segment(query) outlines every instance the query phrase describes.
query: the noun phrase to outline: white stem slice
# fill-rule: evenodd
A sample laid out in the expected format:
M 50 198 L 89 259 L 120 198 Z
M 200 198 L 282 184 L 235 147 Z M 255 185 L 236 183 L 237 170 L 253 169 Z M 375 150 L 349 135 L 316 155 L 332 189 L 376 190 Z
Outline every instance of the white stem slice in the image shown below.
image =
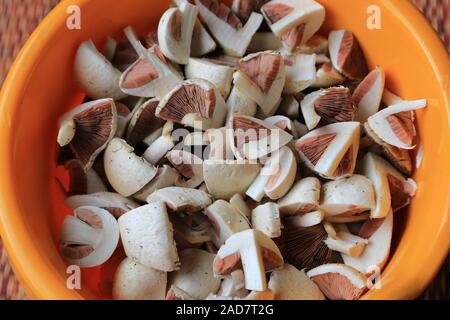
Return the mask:
M 311 177 L 305 178 L 297 182 L 285 197 L 284 197 L 278 201 L 278 205 L 282 214 L 287 215 L 299 215 L 304 214 L 310 212 L 314 210 L 318 207 L 320 199 L 321 185 L 319 179 Z
M 193 36 L 194 27 L 197 20 L 197 15 L 198 11 L 195 6 L 186 1 L 179 2 L 178 8 L 170 8 L 161 17 L 158 28 L 158 41 L 164 55 L 169 59 L 179 64 L 187 64 L 191 50 L 191 43 Z
M 416 133 L 414 122 L 414 110 L 425 108 L 427 105 L 427 100 L 418 100 L 416 101 L 405 101 L 382 110 L 369 118 L 368 123 L 373 132 L 382 140 L 387 143 L 402 149 L 415 149 L 414 140 Z
M 307 272 L 308 277 L 315 282 L 324 294 L 331 300 L 355 300 L 361 297 L 364 292 L 366 291 L 367 279 L 363 274 L 349 266 L 342 264 L 326 264 L 315 268 Z
M 118 221 L 123 246 L 128 257 L 133 259 L 145 266 L 159 270 L 169 272 L 178 269 L 179 265 L 179 260 L 175 242 L 173 236 L 173 227 L 169 219 L 165 205 L 161 202 L 156 202 L 138 208 L 128 212 L 120 217 Z
M 363 253 L 369 241 L 363 238 L 354 235 L 348 232 L 337 232 L 337 239 L 330 237 L 324 241 L 330 250 L 337 251 L 352 257 L 360 257 Z
M 119 100 L 127 96 L 119 89 L 119 81 L 121 77 L 121 72 L 112 65 L 96 48 L 92 41 L 86 41 L 81 44 L 76 54 L 75 61 L 75 77 L 78 84 L 87 95 L 93 99 L 111 98 L 115 100 Z
M 366 122 L 368 118 L 377 113 L 380 107 L 381 102 L 383 94 L 385 83 L 385 71 L 380 67 L 378 67 L 368 74 L 364 80 L 360 83 L 356 89 L 353 94 L 353 99 L 357 106 L 356 121 L 362 122 L 362 123 Z
M 216 0 L 194 0 L 197 6 L 202 20 L 206 25 L 217 42 L 223 49 L 226 54 L 231 56 L 242 57 L 245 53 L 251 41 L 253 36 L 259 28 L 264 18 L 260 14 L 253 12 L 244 27 L 238 17 L 234 15 L 228 7 Z
M 280 54 L 273 51 L 266 51 L 249 55 L 239 61 L 238 70 L 234 75 L 234 85 L 243 93 L 258 104 L 264 114 L 268 115 L 279 102 L 286 80 L 286 70 L 284 60 Z
M 360 131 L 360 123 L 356 122 L 345 122 L 341 123 L 337 123 L 322 127 L 311 132 L 299 139 L 296 143 L 296 147 L 299 152 L 302 159 L 310 169 L 327 179 L 337 179 L 350 176 L 354 171 L 359 147 Z
M 263 205 L 256 207 L 252 212 L 252 218 L 251 220 L 253 228 L 261 231 L 271 238 L 277 238 L 281 236 L 281 222 L 280 213 L 278 207 L 275 203 L 270 202 Z

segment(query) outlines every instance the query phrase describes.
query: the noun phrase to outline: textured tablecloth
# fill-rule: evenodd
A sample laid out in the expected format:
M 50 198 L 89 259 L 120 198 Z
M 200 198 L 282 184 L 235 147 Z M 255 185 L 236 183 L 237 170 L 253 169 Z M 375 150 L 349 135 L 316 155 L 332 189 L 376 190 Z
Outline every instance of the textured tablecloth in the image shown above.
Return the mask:
M 0 85 L 2 84 L 11 65 L 15 57 L 31 33 L 43 18 L 59 1 L 57 0 L 0 0 Z M 428 19 L 439 33 L 450 52 L 450 0 L 410 0 L 415 3 Z M 15 277 L 8 262 L 7 255 L 0 240 L 0 299 L 22 299 L 26 298 L 23 290 Z M 450 258 L 448 258 L 445 264 L 433 282 L 425 292 L 421 298 L 426 299 L 450 299 Z M 406 1 L 404 0 L 391 0 L 394 1 Z

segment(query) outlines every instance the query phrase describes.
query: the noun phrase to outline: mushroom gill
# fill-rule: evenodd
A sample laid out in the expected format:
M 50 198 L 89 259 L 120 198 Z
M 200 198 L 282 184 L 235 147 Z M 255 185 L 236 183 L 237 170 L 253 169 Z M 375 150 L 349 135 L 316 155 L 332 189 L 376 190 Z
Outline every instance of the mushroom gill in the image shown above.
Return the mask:
M 134 89 L 142 86 L 151 82 L 159 77 L 159 73 L 155 67 L 152 63 L 145 59 L 140 59 L 125 73 L 122 84 L 122 87 L 126 89 Z
M 130 124 L 128 128 L 127 141 L 130 145 L 134 145 L 141 142 L 148 136 L 153 132 L 164 125 L 164 121 L 160 118 L 156 117 L 155 112 L 159 102 L 157 99 L 152 99 L 145 103 L 139 107 L 134 114 Z
M 312 137 L 308 139 L 303 140 L 299 140 L 296 145 L 297 149 L 301 151 L 309 160 L 313 165 L 316 165 L 328 147 L 329 143 L 330 143 L 336 138 L 337 134 L 335 133 L 325 134 L 320 136 Z
M 294 8 L 283 3 L 268 3 L 262 7 L 262 11 L 269 21 L 273 24 L 284 18 L 286 16 L 290 14 L 295 10 Z
M 247 21 L 250 16 L 252 12 L 259 12 L 262 6 L 266 4 L 270 0 L 241 0 L 236 2 L 238 2 L 238 7 L 233 10 L 235 10 L 238 17 L 243 21 Z
M 224 21 L 234 28 L 235 29 L 241 29 L 243 26 L 240 20 L 236 15 L 236 14 L 231 11 L 230 8 L 216 0 L 199 0 L 199 2 L 205 6 L 210 11 L 220 19 Z
M 322 91 L 321 95 L 315 102 L 315 110 L 320 117 L 328 124 L 339 122 L 353 121 L 355 117 L 356 109 L 355 103 L 353 102 L 352 97 L 348 88 L 342 87 L 333 87 Z
M 249 59 L 244 59 L 239 62 L 238 66 L 238 70 L 245 74 L 265 95 L 269 92 L 279 73 L 283 57 L 279 54 L 265 53 L 255 55 Z

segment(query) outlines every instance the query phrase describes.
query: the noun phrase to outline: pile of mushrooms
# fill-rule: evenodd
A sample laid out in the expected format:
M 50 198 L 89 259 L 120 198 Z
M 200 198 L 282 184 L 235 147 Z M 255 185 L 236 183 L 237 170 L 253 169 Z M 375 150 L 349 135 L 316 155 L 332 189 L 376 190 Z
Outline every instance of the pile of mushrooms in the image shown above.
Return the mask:
M 138 36 L 130 26 L 125 29 L 126 41 L 119 43 L 109 37 L 105 50 L 100 51 L 91 40 L 81 44 L 75 58 L 75 79 L 87 95 L 86 102 L 60 117 L 58 138 L 59 163 L 67 169 L 69 178 L 60 182 L 67 196 L 66 204 L 74 213 L 65 217 L 59 243 L 62 256 L 69 263 L 88 269 L 107 263 L 116 250 L 124 250 L 126 257 L 116 270 L 112 294 L 113 299 L 165 299 L 169 300 L 220 299 L 358 299 L 371 288 L 370 275 L 381 272 L 389 259 L 395 213 L 410 204 L 418 185 L 413 181 L 413 149 L 420 144 L 415 127 L 415 111 L 427 106 L 427 100 L 403 100 L 385 87 L 386 73 L 380 65 L 370 70 L 356 35 L 348 30 L 335 30 L 326 35 L 318 33 L 325 20 L 325 8 L 314 0 L 234 0 L 231 8 L 216 0 L 178 0 L 162 16 L 157 30 Z

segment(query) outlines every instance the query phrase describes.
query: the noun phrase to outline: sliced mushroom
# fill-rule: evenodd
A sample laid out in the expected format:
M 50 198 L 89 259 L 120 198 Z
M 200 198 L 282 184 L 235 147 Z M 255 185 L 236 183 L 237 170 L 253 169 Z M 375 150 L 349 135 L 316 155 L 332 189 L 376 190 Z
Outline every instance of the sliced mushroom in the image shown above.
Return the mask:
M 236 15 L 242 20 L 240 21 L 246 22 L 249 18 L 253 11 L 254 12 L 259 12 L 261 8 L 265 3 L 269 2 L 269 0 L 233 0 L 232 6 L 231 8 Z
M 330 249 L 344 254 L 353 257 L 360 257 L 363 253 L 365 249 L 369 242 L 369 241 L 363 238 L 354 235 L 348 232 L 342 231 L 338 231 L 335 238 L 331 237 L 327 238 L 324 242 Z
M 74 71 L 76 80 L 81 89 L 92 99 L 97 99 L 110 98 L 114 100 L 119 100 L 127 96 L 121 91 L 118 84 L 122 73 L 112 65 L 96 48 L 92 41 L 86 41 L 80 45 L 76 54 Z
M 105 149 L 109 142 L 115 135 L 117 127 L 117 113 L 115 104 L 112 99 L 102 99 L 83 104 L 63 115 L 59 121 L 60 125 L 58 136 L 58 143 L 61 147 L 69 145 L 76 157 L 83 165 L 86 171 L 90 168 L 99 154 Z
M 349 213 L 338 215 L 330 216 L 326 216 L 326 220 L 331 223 L 338 224 L 345 224 L 361 222 L 370 219 L 370 211 L 366 211 L 368 212 L 359 213 L 357 214 Z
M 211 204 L 211 200 L 210 196 L 206 193 L 200 190 L 180 187 L 169 187 L 157 190 L 148 197 L 147 200 L 148 203 L 158 202 L 162 202 L 166 204 L 169 210 L 173 212 L 197 212 L 203 210 Z
M 164 300 L 167 283 L 167 273 L 144 266 L 129 258 L 125 258 L 120 264 L 117 269 L 114 278 L 112 293 L 113 300 Z
M 230 140 L 234 142 L 232 148 L 235 155 L 238 159 L 244 159 L 255 160 L 266 156 L 269 154 L 278 150 L 289 143 L 293 137 L 285 131 L 271 124 L 253 117 L 237 115 L 237 114 L 232 117 L 230 125 L 232 129 L 227 131 L 230 135 Z
M 195 300 L 194 297 L 191 296 L 183 290 L 175 286 L 171 286 L 168 291 L 166 296 L 166 300 Z
M 196 57 L 200 57 L 212 52 L 217 49 L 217 44 L 202 24 L 198 18 L 195 24 L 192 37 L 191 46 L 191 56 Z
M 205 209 L 205 213 L 211 222 L 214 230 L 212 240 L 214 244 L 218 248 L 224 244 L 226 240 L 232 236 L 232 235 L 248 229 L 250 229 L 250 224 L 247 218 L 227 202 L 223 200 L 218 200 Z
M 225 53 L 232 56 L 241 57 L 244 55 L 250 43 L 253 36 L 259 28 L 264 18 L 258 13 L 252 12 L 248 20 L 244 26 L 238 17 L 224 4 L 216 0 L 194 0 L 197 6 L 202 20 L 206 25 L 217 42 L 223 49 Z
M 279 98 L 279 99 L 273 107 L 274 108 L 269 109 L 269 111 L 268 112 L 259 107 L 255 116 L 255 117 L 259 119 L 263 119 L 274 116 L 277 112 L 280 106 L 282 101 L 282 97 Z
M 140 201 L 145 202 L 149 195 L 157 190 L 162 189 L 168 187 L 173 187 L 180 178 L 180 176 L 176 169 L 166 165 L 162 165 L 164 166 L 158 168 L 155 177 L 142 189 L 137 193 L 132 196 Z
M 230 198 L 229 202 L 232 207 L 237 210 L 240 214 L 244 216 L 248 219 L 250 220 L 251 218 L 251 212 L 247 204 L 241 194 L 237 193 Z
M 289 226 L 295 227 L 308 228 L 319 224 L 323 221 L 325 217 L 325 213 L 321 210 L 317 210 L 300 215 L 291 216 L 286 218 L 285 221 L 288 221 Z
M 215 294 L 218 290 L 221 282 L 219 278 L 215 277 L 212 268 L 214 259 L 214 255 L 209 253 L 205 250 L 195 249 L 187 249 L 180 252 L 180 256 L 181 268 L 172 274 L 171 273 L 170 282 L 173 286 L 182 290 L 195 299 L 204 299 L 211 293 Z M 173 295 L 172 294 L 169 289 L 167 296 Z
M 365 122 L 364 128 L 368 138 L 372 143 L 369 148 L 369 151 L 382 156 L 385 156 L 393 166 L 403 174 L 407 176 L 411 176 L 413 170 L 413 166 L 411 156 L 409 150 L 399 148 L 392 145 L 386 143 L 382 140 L 371 130 L 369 125 Z
M 211 236 L 212 230 L 211 225 L 208 219 L 201 213 L 193 213 L 189 214 L 183 213 L 171 213 L 170 218 L 173 224 L 174 228 L 174 238 L 177 244 L 178 251 L 189 248 L 198 248 L 207 242 L 211 241 Z
M 160 118 L 187 126 L 202 130 L 213 128 L 219 128 L 224 125 L 227 111 L 227 107 L 225 102 L 218 89 L 209 81 L 197 79 L 188 80 L 171 91 L 162 99 L 156 111 L 156 115 Z
M 86 268 L 98 266 L 107 261 L 113 254 L 119 242 L 119 227 L 115 218 L 107 211 L 103 209 L 91 206 L 83 206 L 74 210 L 74 215 L 69 215 L 64 218 L 60 239 L 62 245 L 61 249 L 61 253 L 65 260 L 70 264 Z
M 283 257 L 273 240 L 260 231 L 251 229 L 235 234 L 229 238 L 223 246 L 219 250 L 214 260 L 213 269 L 215 274 L 220 275 L 227 275 L 238 269 L 243 268 L 245 276 L 245 288 L 249 290 L 264 291 L 267 287 L 265 272 L 279 268 L 283 266 Z
M 358 86 L 354 92 L 352 97 L 357 107 L 356 120 L 363 123 L 367 121 L 368 118 L 377 113 L 380 107 L 381 102 L 384 90 L 385 82 L 385 74 L 384 69 L 378 66 L 378 67 L 369 73 L 365 78 Z
M 227 65 L 215 63 L 214 60 L 190 58 L 185 68 L 185 74 L 187 79 L 202 79 L 207 80 L 214 84 L 219 90 L 223 98 L 227 98 L 230 93 L 233 79 L 233 74 L 235 69 Z
M 172 134 L 174 127 L 174 123 L 168 120 L 163 127 L 161 134 L 158 138 L 151 143 L 142 156 L 145 160 L 149 162 L 150 164 L 155 165 L 160 162 L 161 159 L 165 157 L 167 153 L 175 147 L 175 143 L 174 138 Z
M 159 138 L 163 135 L 163 131 L 164 127 L 162 127 L 155 130 L 151 133 L 142 141 L 146 146 L 150 146 L 151 145 Z M 169 125 L 173 125 L 173 123 L 169 122 Z M 168 124 L 167 121 L 166 124 Z
M 286 77 L 286 72 L 284 60 L 280 54 L 273 51 L 266 51 L 249 55 L 239 61 L 238 70 L 234 75 L 234 85 L 244 94 L 257 103 L 264 113 L 268 114 L 280 100 L 283 89 L 285 85 Z
M 119 218 L 123 214 L 138 207 L 139 205 L 133 201 L 120 195 L 116 193 L 106 192 L 99 192 L 90 194 L 82 195 L 76 195 L 69 197 L 65 200 L 65 204 L 74 209 L 85 206 L 92 206 L 101 208 L 106 210 L 112 214 L 115 218 Z
M 290 134 L 295 137 L 297 134 L 295 130 L 294 121 L 293 121 L 289 118 L 285 116 L 280 115 L 276 115 L 265 119 L 264 121 L 276 126 L 279 128 L 284 130 Z
M 173 235 L 173 227 L 169 219 L 165 205 L 161 202 L 154 202 L 128 212 L 121 216 L 118 220 L 122 242 L 123 246 L 128 257 L 147 267 L 153 268 L 157 270 L 169 272 L 176 270 L 179 266 L 179 259 Z
M 286 80 L 283 91 L 283 94 L 295 94 L 304 90 L 311 86 L 316 80 L 316 55 L 314 54 L 310 55 L 306 54 L 294 54 L 292 55 L 285 55 L 284 60 L 286 72 Z
M 158 31 L 158 42 L 162 52 L 169 59 L 179 64 L 187 64 L 191 50 L 191 43 L 195 24 L 197 20 L 198 9 L 187 1 L 179 1 L 178 7 L 168 9 L 162 16 L 159 22 Z
M 341 85 L 346 79 L 338 72 L 334 69 L 331 63 L 325 62 L 317 70 L 316 77 L 314 83 L 311 84 L 310 88 L 328 88 L 334 86 Z
M 279 49 L 282 45 L 282 44 L 279 38 L 272 32 L 257 32 L 253 37 L 247 50 L 247 54 L 254 53 L 271 50 L 274 51 Z
M 387 106 L 391 106 L 399 104 L 404 101 L 402 98 L 395 94 L 391 91 L 389 89 L 385 88 L 383 92 L 382 100 L 383 104 Z
M 256 178 L 261 168 L 257 162 L 246 162 L 230 160 L 205 160 L 203 166 L 203 176 L 209 193 L 216 199 L 230 199 L 235 193 L 244 194 L 247 189 Z
M 174 150 L 169 152 L 166 156 L 167 160 L 175 167 L 182 176 L 188 179 L 187 181 L 178 181 L 179 186 L 190 188 L 196 188 L 202 184 L 204 180 L 203 173 L 203 160 L 193 154 L 186 151 L 180 150 Z
M 295 52 L 313 36 L 319 29 L 322 25 L 325 19 L 325 8 L 314 0 L 274 0 L 264 5 L 261 10 L 265 18 L 271 29 L 277 36 L 281 37 L 285 49 L 291 52 Z
M 337 179 L 350 176 L 354 171 L 359 147 L 360 131 L 360 124 L 357 122 L 344 122 L 329 125 L 315 130 L 302 137 L 296 143 L 296 147 L 299 152 L 300 156 L 305 163 L 307 167 L 327 179 Z
M 293 95 L 290 95 L 283 97 L 283 99 L 278 110 L 278 114 L 285 116 L 291 119 L 297 119 L 300 113 L 299 111 L 300 109 L 300 104 L 296 97 Z
M 332 300 L 355 300 L 362 296 L 366 290 L 367 278 L 359 272 L 351 267 L 341 264 L 326 264 L 309 271 L 307 274 L 318 286 L 327 297 Z
M 310 178 L 305 178 L 297 182 L 285 197 L 284 197 L 278 201 L 278 205 L 281 213 L 285 215 L 300 215 L 316 210 L 319 205 L 321 188 L 321 183 L 317 178 L 309 177 Z
M 349 89 L 344 87 L 332 87 L 327 89 L 323 89 L 309 94 L 305 96 L 301 103 L 301 109 L 307 126 L 309 130 L 312 130 L 318 126 L 320 122 L 328 124 L 353 121 L 356 113 L 356 106 L 352 99 Z
M 300 47 L 300 53 L 307 54 L 316 54 L 319 56 L 325 56 L 326 58 L 326 53 L 327 55 L 329 50 L 328 47 L 328 38 L 324 36 L 318 34 L 314 34 L 305 44 Z
M 371 212 L 370 216 L 372 219 L 383 218 L 388 214 L 391 208 L 396 211 L 406 206 L 410 203 L 410 199 L 414 196 L 417 188 L 415 182 L 411 179 L 407 179 L 394 168 L 386 161 L 380 157 L 369 152 L 361 161 L 360 166 L 360 172 L 369 178 L 372 182 L 374 187 L 376 199 L 375 207 Z
M 325 213 L 326 217 L 337 216 L 351 216 L 375 209 L 375 196 L 374 187 L 371 181 L 364 176 L 355 174 L 351 177 L 325 183 L 322 188 L 321 202 L 320 207 Z
M 220 297 L 243 298 L 249 294 L 248 290 L 245 287 L 245 276 L 242 270 L 237 270 L 232 272 L 230 276 L 225 277 L 222 281 L 221 285 L 217 293 L 218 296 Z
M 329 42 L 329 49 L 330 55 L 334 68 L 340 73 L 352 80 L 362 80 L 369 72 L 366 60 L 364 54 L 356 37 L 351 31 L 343 30 L 331 31 L 328 38 Z
M 208 144 L 209 149 L 208 160 L 217 160 L 220 164 L 220 160 L 234 160 L 234 156 L 232 148 L 232 142 L 229 140 L 231 139 L 227 132 L 228 129 L 225 127 L 218 129 L 210 129 L 206 131 L 205 135 L 209 142 L 209 146 Z
M 253 228 L 261 231 L 271 238 L 277 238 L 281 236 L 281 222 L 280 213 L 278 207 L 275 203 L 270 202 L 263 205 L 256 207 L 252 212 L 252 218 L 251 220 Z
M 340 257 L 327 247 L 323 241 L 329 237 L 322 223 L 311 227 L 300 227 L 288 219 L 284 219 L 284 227 L 281 238 L 277 239 L 277 243 L 287 263 L 290 263 L 300 270 L 313 268 L 323 264 L 339 261 Z
M 234 114 L 238 114 L 246 116 L 250 116 L 252 117 L 256 115 L 257 109 L 257 104 L 253 100 L 249 98 L 244 94 L 235 86 L 232 89 L 230 94 L 227 100 L 228 112 L 226 123 L 228 124 L 230 120 Z
M 127 134 L 127 142 L 131 145 L 135 145 L 141 142 L 153 132 L 159 128 L 163 127 L 164 121 L 156 117 L 155 112 L 159 102 L 157 99 L 151 99 L 146 102 L 135 108 L 133 112 L 132 116 L 128 125 Z
M 139 191 L 155 177 L 156 173 L 156 168 L 141 157 L 137 156 L 133 151 L 135 150 L 123 140 L 115 137 L 108 145 L 105 152 L 104 159 L 104 167 L 108 180 L 113 188 L 124 197 L 130 196 Z
M 414 141 L 416 134 L 416 130 L 414 124 L 414 110 L 424 108 L 428 105 L 426 100 L 419 100 L 415 101 L 405 101 L 382 110 L 369 118 L 368 123 L 369 128 L 384 142 L 399 148 L 408 150 L 415 148 Z
M 122 75 L 120 79 L 120 87 L 122 91 L 130 95 L 150 98 L 155 97 L 160 99 L 183 81 L 182 77 L 165 59 L 156 49 L 150 50 L 145 49 L 137 38 L 132 29 L 129 26 L 124 32 L 139 55 L 139 59 L 128 68 Z
M 322 293 L 317 285 L 312 281 L 309 278 L 303 270 L 301 271 L 289 264 L 285 264 L 283 268 L 273 271 L 268 284 L 269 289 L 271 289 L 274 294 L 275 300 L 325 300 L 325 297 Z
M 86 171 L 84 169 L 83 164 L 78 160 L 74 159 L 66 162 L 64 165 L 69 174 L 69 187 L 67 192 L 65 193 L 69 196 L 78 195 L 83 195 L 107 191 L 107 188 L 102 180 L 96 171 L 92 168 Z
M 290 148 L 285 146 L 273 153 L 272 154 L 269 161 L 270 165 L 274 170 L 270 173 L 270 177 L 264 188 L 265 194 L 272 200 L 277 200 L 285 196 L 289 191 L 294 183 L 297 171 L 297 162 L 293 152 Z M 262 174 L 268 174 L 267 172 Z

